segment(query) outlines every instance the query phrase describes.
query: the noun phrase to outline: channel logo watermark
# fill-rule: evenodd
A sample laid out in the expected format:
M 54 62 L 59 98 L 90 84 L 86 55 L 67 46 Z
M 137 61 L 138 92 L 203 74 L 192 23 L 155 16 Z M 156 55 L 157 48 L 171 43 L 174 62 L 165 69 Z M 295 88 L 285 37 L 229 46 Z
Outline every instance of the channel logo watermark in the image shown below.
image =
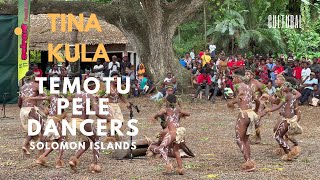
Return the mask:
M 287 29 L 298 29 L 302 28 L 301 21 L 301 15 L 269 15 L 268 18 L 268 28 Z

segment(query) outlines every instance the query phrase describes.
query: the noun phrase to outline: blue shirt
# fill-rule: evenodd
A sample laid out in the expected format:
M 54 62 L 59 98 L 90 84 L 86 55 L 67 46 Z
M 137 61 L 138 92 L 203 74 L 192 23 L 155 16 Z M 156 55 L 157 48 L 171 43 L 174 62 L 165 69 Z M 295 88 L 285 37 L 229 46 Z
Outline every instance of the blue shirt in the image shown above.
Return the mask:
M 270 64 L 271 63 L 266 64 L 267 68 L 268 66 L 268 70 L 272 70 L 276 65 L 275 63 Z M 270 78 L 271 80 L 275 80 L 276 78 L 275 73 L 274 72 L 270 72 Z
M 318 79 L 314 78 L 311 80 L 310 81 L 310 77 L 303 83 L 306 84 L 310 84 L 308 85 L 313 84 L 311 85 L 316 84 L 318 85 Z M 308 89 L 313 90 L 313 86 L 308 86 L 310 87 L 305 87 L 305 89 Z

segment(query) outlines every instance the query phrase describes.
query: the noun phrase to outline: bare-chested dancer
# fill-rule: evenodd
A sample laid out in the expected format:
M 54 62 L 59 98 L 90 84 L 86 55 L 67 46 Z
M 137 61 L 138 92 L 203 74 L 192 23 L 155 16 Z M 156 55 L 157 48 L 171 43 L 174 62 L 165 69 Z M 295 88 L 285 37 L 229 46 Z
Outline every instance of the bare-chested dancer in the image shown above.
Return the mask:
M 278 105 L 270 109 L 263 110 L 259 115 L 263 116 L 269 112 L 272 112 L 281 109 L 280 114 L 282 118 L 276 125 L 274 129 L 274 137 L 285 154 L 282 156 L 282 160 L 289 161 L 298 156 L 301 150 L 296 139 L 292 136 L 302 133 L 302 128 L 298 124 L 301 118 L 301 113 L 299 109 L 298 110 L 297 99 L 302 95 L 291 86 L 294 85 L 294 81 L 289 81 L 291 82 L 286 81 L 282 75 L 278 75 L 275 82 L 277 86 L 281 86 L 277 93 L 277 97 L 280 101 Z M 284 138 L 284 137 L 288 138 L 294 145 L 292 149 Z M 283 154 L 277 148 L 274 152 L 277 154 Z
M 119 104 L 119 99 L 124 103 L 125 103 L 128 108 L 130 107 L 130 104 L 123 95 L 118 92 L 117 87 L 117 78 L 120 77 L 118 73 L 116 71 L 111 73 L 111 77 L 115 78 L 114 79 L 114 81 L 110 83 L 110 94 L 106 94 L 106 96 L 103 96 L 109 99 L 109 101 L 108 105 L 110 106 L 110 110 L 112 115 L 114 119 L 117 119 L 123 122 L 124 124 L 124 118 L 121 110 Z M 121 140 L 121 137 L 120 137 L 116 135 L 116 137 L 111 137 L 109 134 L 108 137 L 106 137 L 104 141 L 107 142 L 113 142 Z M 124 127 L 124 126 L 123 125 L 120 129 L 122 132 Z M 108 129 L 110 129 L 109 123 L 108 125 Z
M 26 156 L 30 154 L 29 149 L 31 139 L 32 140 L 37 140 L 40 136 L 40 141 L 44 143 L 44 140 L 42 136 L 44 123 L 43 117 L 44 115 L 39 109 L 37 106 L 37 100 L 33 100 L 29 98 L 31 97 L 35 97 L 39 96 L 39 84 L 35 82 L 35 77 L 33 71 L 28 71 L 25 76 L 24 81 L 25 79 L 25 83 L 20 89 L 20 94 L 18 100 L 18 105 L 21 109 L 20 110 L 20 119 L 23 127 L 26 132 L 28 128 L 28 126 L 27 128 L 29 118 L 30 119 L 34 119 L 39 121 L 42 127 L 41 134 L 39 135 L 35 136 L 31 136 L 27 135 L 26 138 L 25 143 L 24 143 L 22 148 L 23 152 Z M 39 154 L 43 154 L 43 150 L 44 149 L 40 150 Z M 33 132 L 35 130 L 35 126 L 33 126 L 32 128 Z
M 246 70 L 245 75 L 248 79 L 249 79 L 248 84 L 252 90 L 255 94 L 258 99 L 264 94 L 268 94 L 266 89 L 267 87 L 267 86 L 254 78 L 255 77 L 254 73 L 250 70 Z M 256 144 L 260 144 L 261 142 L 261 122 L 259 118 L 255 123 L 255 130 L 256 134 L 255 138 L 256 138 L 255 142 Z M 258 108 L 259 110 L 259 107 Z
M 49 100 L 49 114 L 47 118 L 47 120 L 54 120 L 54 121 L 59 133 L 59 135 L 50 134 L 46 137 L 46 141 L 53 141 L 58 142 L 59 147 L 61 143 L 65 143 L 65 136 L 62 136 L 61 131 L 61 120 L 66 118 L 66 113 L 64 112 L 60 115 L 57 114 L 57 103 L 59 96 L 59 95 L 52 94 L 48 97 L 44 97 L 41 99 L 46 100 L 44 99 Z M 46 157 L 52 152 L 53 148 L 51 145 L 50 148 L 45 151 L 36 161 L 36 163 L 40 165 L 44 165 L 45 164 L 47 159 Z M 64 166 L 64 163 L 62 157 L 64 149 L 60 148 L 59 151 L 58 157 L 56 161 L 56 168 L 60 168 Z
M 86 136 L 80 132 L 80 123 L 89 118 L 89 115 L 87 115 L 86 110 L 86 99 L 91 99 L 91 102 L 90 102 L 92 110 L 96 112 L 97 113 L 95 115 L 99 118 L 103 119 L 107 119 L 108 121 L 112 120 L 110 115 L 103 115 L 99 114 L 99 109 L 97 101 L 97 97 L 91 94 L 81 91 L 81 93 L 79 94 L 75 94 L 74 98 L 81 98 L 82 100 L 81 104 L 82 108 L 77 110 L 82 111 L 82 115 L 76 115 L 72 114 L 72 116 L 70 120 L 70 126 L 72 122 L 72 121 L 76 121 L 76 133 L 77 139 L 85 144 L 85 148 L 82 148 L 77 151 L 75 155 L 70 158 L 69 164 L 71 168 L 71 169 L 76 170 L 76 168 L 79 163 L 79 159 L 84 152 L 90 147 L 90 141 L 91 139 L 92 143 L 96 143 L 100 144 L 99 141 L 100 141 L 98 136 L 96 135 L 96 131 L 92 123 L 86 123 L 84 127 L 84 130 L 88 132 L 93 132 L 93 136 Z M 100 172 L 101 168 L 99 164 L 98 165 L 98 161 L 100 154 L 99 149 L 93 149 L 94 158 L 93 156 L 93 162 L 90 166 L 90 171 L 93 173 Z M 95 84 L 90 84 L 89 82 L 88 88 L 92 90 L 93 89 L 95 88 Z
M 182 160 L 180 156 L 179 149 L 179 144 L 184 141 L 184 138 L 186 134 L 186 132 L 185 128 L 181 127 L 180 128 L 179 122 L 180 124 L 180 118 L 183 117 L 190 116 L 190 114 L 181 110 L 181 109 L 176 107 L 176 101 L 177 103 L 176 96 L 174 95 L 168 95 L 166 99 L 167 99 L 167 105 L 166 109 L 163 109 L 154 116 L 153 119 L 155 120 L 159 117 L 163 115 L 165 116 L 168 130 L 166 134 L 159 147 L 154 150 L 161 154 L 163 158 L 166 163 L 165 168 L 165 172 L 163 173 L 170 173 L 173 169 L 173 167 L 169 160 L 168 155 L 168 151 L 170 146 L 173 146 L 173 149 L 176 160 L 177 160 L 178 168 L 177 170 L 178 174 L 183 175 L 184 173 L 182 165 Z
M 237 103 L 239 107 L 240 111 L 236 124 L 235 128 L 236 136 L 236 141 L 240 149 L 244 156 L 246 162 L 242 164 L 241 169 L 247 172 L 255 170 L 255 163 L 252 159 L 251 161 L 250 152 L 249 135 L 253 134 L 255 129 L 254 126 L 255 122 L 258 118 L 257 111 L 260 103 L 257 98 L 255 94 L 247 83 L 248 79 L 244 75 L 246 74 L 242 71 L 237 71 L 233 73 L 233 81 L 235 86 L 236 99 L 233 101 L 228 103 L 228 107 L 233 107 Z M 252 109 L 251 102 L 254 100 L 256 104 L 255 110 Z

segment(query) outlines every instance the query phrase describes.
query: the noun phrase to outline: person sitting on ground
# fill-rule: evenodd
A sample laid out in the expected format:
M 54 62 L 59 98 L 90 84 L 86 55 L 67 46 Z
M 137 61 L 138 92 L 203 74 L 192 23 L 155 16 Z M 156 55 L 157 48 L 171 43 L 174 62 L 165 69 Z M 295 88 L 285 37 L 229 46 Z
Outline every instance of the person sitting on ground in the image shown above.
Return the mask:
M 224 96 L 228 99 L 233 99 L 234 98 L 234 94 L 232 89 L 230 88 L 230 84 L 226 84 L 226 88 L 224 88 Z
M 300 105 L 304 104 L 305 102 L 306 100 L 307 102 L 309 95 L 310 97 L 312 90 L 313 92 L 313 86 L 314 84 L 318 85 L 318 79 L 315 78 L 315 74 L 316 73 L 312 72 L 310 73 L 310 77 L 305 80 L 303 84 L 304 89 L 303 90 L 301 94 L 302 94 L 300 98 Z
M 313 90 L 309 98 L 309 104 L 313 106 L 320 106 L 320 90 L 317 84 L 314 84 L 313 86 Z
M 267 86 L 267 88 L 266 89 L 269 95 L 274 95 L 276 92 L 276 90 L 274 86 L 272 86 L 272 82 L 273 81 L 269 80 Z
M 172 85 L 174 89 L 174 93 L 177 89 L 177 83 L 176 79 L 172 73 L 170 71 L 169 73 L 168 71 L 167 76 L 164 80 L 164 84 L 163 82 L 165 88 L 167 87 L 165 86 Z

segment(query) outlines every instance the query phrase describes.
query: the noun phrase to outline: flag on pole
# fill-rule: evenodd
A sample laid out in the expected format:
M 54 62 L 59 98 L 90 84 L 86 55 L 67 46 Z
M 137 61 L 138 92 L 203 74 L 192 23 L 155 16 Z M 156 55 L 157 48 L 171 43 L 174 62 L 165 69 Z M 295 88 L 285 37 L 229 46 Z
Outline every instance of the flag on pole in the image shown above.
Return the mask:
M 18 26 L 15 30 L 15 34 L 18 35 L 18 80 L 21 80 L 29 69 L 29 36 L 30 8 L 30 4 L 31 0 L 19 0 L 18 3 Z

